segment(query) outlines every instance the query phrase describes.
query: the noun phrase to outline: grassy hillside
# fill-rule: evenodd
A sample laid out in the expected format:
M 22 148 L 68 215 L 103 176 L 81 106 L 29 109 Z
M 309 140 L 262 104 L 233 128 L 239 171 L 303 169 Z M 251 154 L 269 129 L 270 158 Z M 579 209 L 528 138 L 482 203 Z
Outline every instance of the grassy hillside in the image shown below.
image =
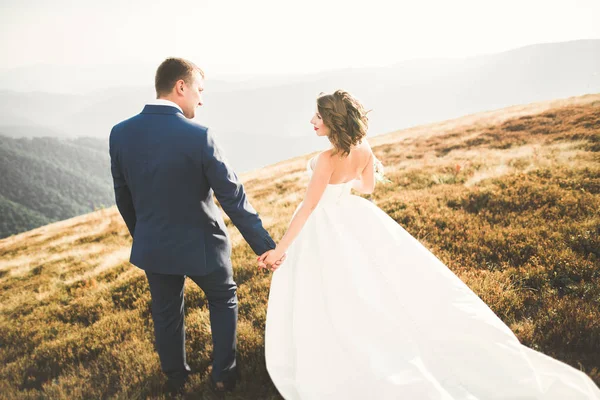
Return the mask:
M 64 140 L 53 138 L 14 139 L 0 135 L 0 210 L 2 217 L 0 221 L 0 238 L 25 231 L 60 220 L 87 213 L 102 206 L 110 206 L 114 204 L 107 143 L 99 139 L 87 138 Z
M 391 184 L 379 186 L 370 198 L 423 243 L 480 296 L 515 333 L 524 344 L 566 362 L 586 372 L 600 385 L 600 94 L 556 102 L 515 107 L 393 133 L 372 140 L 376 154 L 386 165 Z M 0 241 L 0 398 L 164 398 L 161 392 L 164 383 L 154 345 L 148 285 L 142 272 L 127 262 L 131 240 L 115 207 L 32 230 Z M 232 236 L 234 270 L 239 289 L 239 364 L 244 378 L 230 399 L 279 399 L 265 369 L 263 335 L 270 274 L 256 271 L 253 254 L 228 221 Z M 244 175 L 244 180 L 252 202 L 275 239 L 280 238 L 303 194 L 307 180 L 304 169 L 308 155 Z M 186 286 L 187 361 L 196 372 L 187 388 L 190 398 L 212 398 L 207 389 L 211 349 L 208 310 L 204 294 L 190 281 Z

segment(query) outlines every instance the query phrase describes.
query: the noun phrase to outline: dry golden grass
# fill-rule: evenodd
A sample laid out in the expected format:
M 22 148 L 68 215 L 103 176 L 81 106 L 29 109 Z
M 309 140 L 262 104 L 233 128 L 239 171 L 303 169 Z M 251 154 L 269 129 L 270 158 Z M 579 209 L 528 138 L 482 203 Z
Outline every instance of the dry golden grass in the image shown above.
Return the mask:
M 507 323 L 523 343 L 581 369 L 600 384 L 600 156 L 600 94 L 514 107 L 392 133 L 370 140 L 377 155 L 387 167 L 386 172 L 393 183 L 379 187 L 370 198 L 436 254 Z M 127 262 L 132 239 L 115 207 L 32 230 L 0 241 L 0 398 L 161 398 L 164 381 L 154 349 L 149 293 L 144 274 Z M 267 399 L 279 397 L 265 370 L 263 335 L 270 275 L 255 270 L 253 253 L 227 220 L 233 242 L 233 259 L 240 303 L 239 337 L 239 362 L 244 378 L 230 398 Z M 307 155 L 242 175 L 253 205 L 276 240 L 280 238 L 305 190 Z M 189 398 L 213 398 L 207 389 L 211 349 L 208 309 L 203 293 L 192 284 L 186 286 L 187 349 L 190 365 L 196 372 L 187 388 Z

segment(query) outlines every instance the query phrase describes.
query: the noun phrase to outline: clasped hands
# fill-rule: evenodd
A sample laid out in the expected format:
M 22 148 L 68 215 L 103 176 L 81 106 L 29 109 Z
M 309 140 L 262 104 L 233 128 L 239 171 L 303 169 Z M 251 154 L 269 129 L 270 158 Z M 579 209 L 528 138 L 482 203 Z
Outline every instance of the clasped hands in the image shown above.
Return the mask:
M 285 261 L 287 254 L 282 252 L 275 248 L 264 253 L 257 258 L 258 268 L 261 269 L 269 270 L 273 272 Z

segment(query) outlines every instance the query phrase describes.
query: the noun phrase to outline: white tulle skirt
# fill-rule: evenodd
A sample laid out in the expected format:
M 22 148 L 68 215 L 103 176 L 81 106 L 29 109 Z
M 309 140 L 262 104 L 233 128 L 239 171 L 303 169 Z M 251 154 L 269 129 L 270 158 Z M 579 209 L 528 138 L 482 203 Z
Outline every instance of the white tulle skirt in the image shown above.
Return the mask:
M 287 260 L 273 275 L 268 304 L 265 341 L 267 371 L 284 399 L 404 399 L 519 400 L 532 399 L 557 400 L 600 399 L 600 390 L 586 374 L 568 365 L 522 345 L 511 331 L 482 300 L 437 258 L 384 212 L 369 201 L 351 194 L 349 185 L 330 185 L 318 206 L 289 250 Z

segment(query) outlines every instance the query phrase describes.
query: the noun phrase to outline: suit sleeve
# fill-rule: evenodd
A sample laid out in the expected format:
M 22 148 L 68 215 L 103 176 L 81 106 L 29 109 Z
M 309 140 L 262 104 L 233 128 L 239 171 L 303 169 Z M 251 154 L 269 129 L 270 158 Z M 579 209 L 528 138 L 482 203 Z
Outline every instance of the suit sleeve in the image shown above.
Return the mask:
M 206 142 L 202 147 L 202 166 L 208 182 L 221 206 L 255 253 L 259 255 L 276 247 L 275 242 L 264 228 L 256 210 L 249 203 L 243 186 L 234 172 L 228 165 L 212 136 L 209 129 L 206 133 Z
M 111 170 L 113 181 L 116 205 L 125 222 L 132 238 L 134 234 L 136 222 L 136 216 L 131 193 L 124 177 L 120 166 L 118 153 L 114 147 L 113 138 L 114 129 L 110 134 L 109 150 L 111 161 Z

